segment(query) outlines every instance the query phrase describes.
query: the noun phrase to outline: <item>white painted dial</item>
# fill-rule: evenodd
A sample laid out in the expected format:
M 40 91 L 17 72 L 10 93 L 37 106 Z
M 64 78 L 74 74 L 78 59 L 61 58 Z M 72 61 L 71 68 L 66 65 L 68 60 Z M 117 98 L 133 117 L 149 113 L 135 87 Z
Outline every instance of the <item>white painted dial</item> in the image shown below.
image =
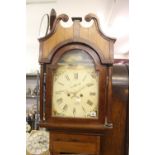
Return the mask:
M 93 119 L 98 118 L 98 74 L 95 69 L 92 60 L 89 62 L 83 63 L 88 59 L 88 55 L 87 53 L 87 59 L 84 59 L 86 56 L 80 59 L 81 54 L 86 54 L 83 52 L 79 51 L 79 54 L 76 50 L 76 52 L 75 56 L 77 53 L 79 57 L 80 58 L 76 57 L 77 61 L 70 62 L 69 64 L 67 63 L 73 55 L 75 51 L 74 51 L 67 55 L 67 62 L 63 63 L 60 63 L 58 69 L 55 71 L 53 85 L 52 106 L 52 116 L 57 117 L 61 117 L 82 118 L 91 118 Z M 81 59 L 85 61 L 82 62 Z M 66 56 L 65 59 L 66 61 Z M 76 64 L 74 63 L 77 62 Z

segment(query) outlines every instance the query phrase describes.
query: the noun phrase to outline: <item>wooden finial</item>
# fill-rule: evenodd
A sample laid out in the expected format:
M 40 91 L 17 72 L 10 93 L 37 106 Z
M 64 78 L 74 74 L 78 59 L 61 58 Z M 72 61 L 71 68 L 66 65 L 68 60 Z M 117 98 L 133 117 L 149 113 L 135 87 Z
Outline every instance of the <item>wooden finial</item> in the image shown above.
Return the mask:
M 50 13 L 50 31 L 52 29 L 54 22 L 56 18 L 56 12 L 53 8 Z

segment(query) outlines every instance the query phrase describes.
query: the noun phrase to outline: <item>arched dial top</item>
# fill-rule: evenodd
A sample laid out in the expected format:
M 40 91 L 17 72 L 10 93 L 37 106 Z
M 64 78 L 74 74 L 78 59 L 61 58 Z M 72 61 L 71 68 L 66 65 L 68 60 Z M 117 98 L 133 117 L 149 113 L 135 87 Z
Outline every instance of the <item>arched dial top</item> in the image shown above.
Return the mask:
M 97 119 L 99 115 L 98 116 L 99 108 L 98 104 L 99 100 L 98 98 L 99 94 L 99 78 L 98 71 L 96 71 L 94 61 L 92 57 L 89 54 L 82 50 L 76 49 L 74 49 L 67 52 L 65 52 L 59 60 L 57 64 L 57 68 L 54 72 L 53 85 L 52 83 L 53 88 L 52 95 L 52 112 L 51 110 L 52 117 L 82 118 Z

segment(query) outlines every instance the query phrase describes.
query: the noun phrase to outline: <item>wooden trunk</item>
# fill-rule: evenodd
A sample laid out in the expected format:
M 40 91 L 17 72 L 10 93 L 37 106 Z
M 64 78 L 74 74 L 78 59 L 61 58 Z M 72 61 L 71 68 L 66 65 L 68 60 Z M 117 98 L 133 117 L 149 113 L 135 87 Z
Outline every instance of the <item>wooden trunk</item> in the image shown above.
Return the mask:
M 113 70 L 113 74 L 112 78 L 113 80 L 112 89 L 113 93 L 112 102 L 112 109 L 111 116 L 112 114 L 113 129 L 108 131 L 110 132 L 106 134 L 102 137 L 101 142 L 102 151 L 101 155 L 128 155 L 128 147 L 129 123 L 129 98 L 129 94 L 128 75 L 128 65 L 114 65 Z
M 116 39 L 106 36 L 100 29 L 98 18 L 93 14 L 89 14 L 85 16 L 85 21 L 89 22 L 93 19 L 93 24 L 89 27 L 85 28 L 80 23 L 83 19 L 80 17 L 72 17 L 73 25 L 65 29 L 60 23 L 60 21 L 67 22 L 69 18 L 66 14 L 62 14 L 56 17 L 56 12 L 52 9 L 50 24 L 50 32 L 42 38 L 39 38 L 40 46 L 39 60 L 41 67 L 40 94 L 40 127 L 46 127 L 50 132 L 50 152 L 52 155 L 64 153 L 69 154 L 80 154 L 105 155 L 125 155 L 126 147 L 125 143 L 128 138 L 126 136 L 127 129 L 128 103 L 128 72 L 126 66 L 122 66 L 116 65 L 113 69 L 114 55 L 114 51 L 113 49 Z M 52 99 L 54 98 L 53 92 L 54 82 L 53 78 L 54 78 L 55 71 L 58 67 L 58 63 L 63 54 L 74 50 L 79 50 L 88 54 L 92 59 L 95 66 L 95 71 L 97 71 L 99 76 L 98 89 L 99 93 L 98 102 L 98 117 L 95 119 L 82 117 L 73 118 L 75 117 L 57 117 L 52 113 L 53 107 L 53 103 Z M 86 96 L 87 100 L 91 97 L 86 95 Z M 113 71 L 113 83 L 112 80 L 112 69 Z

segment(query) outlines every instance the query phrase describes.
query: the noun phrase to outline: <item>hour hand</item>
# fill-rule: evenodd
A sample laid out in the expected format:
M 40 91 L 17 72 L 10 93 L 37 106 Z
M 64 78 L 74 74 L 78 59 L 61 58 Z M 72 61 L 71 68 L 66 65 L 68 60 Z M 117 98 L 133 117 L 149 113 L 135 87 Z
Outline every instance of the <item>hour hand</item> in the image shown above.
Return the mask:
M 85 86 L 82 87 L 78 90 L 75 92 L 77 93 L 81 91 L 81 90 L 85 88 Z
M 93 83 L 88 83 L 82 87 L 75 92 L 75 94 L 76 94 L 82 90 L 86 87 L 90 87 L 94 85 Z
M 85 88 L 85 86 L 82 87 L 76 91 L 72 93 L 75 94 L 71 97 L 77 96 L 75 95 L 81 91 L 81 90 Z

